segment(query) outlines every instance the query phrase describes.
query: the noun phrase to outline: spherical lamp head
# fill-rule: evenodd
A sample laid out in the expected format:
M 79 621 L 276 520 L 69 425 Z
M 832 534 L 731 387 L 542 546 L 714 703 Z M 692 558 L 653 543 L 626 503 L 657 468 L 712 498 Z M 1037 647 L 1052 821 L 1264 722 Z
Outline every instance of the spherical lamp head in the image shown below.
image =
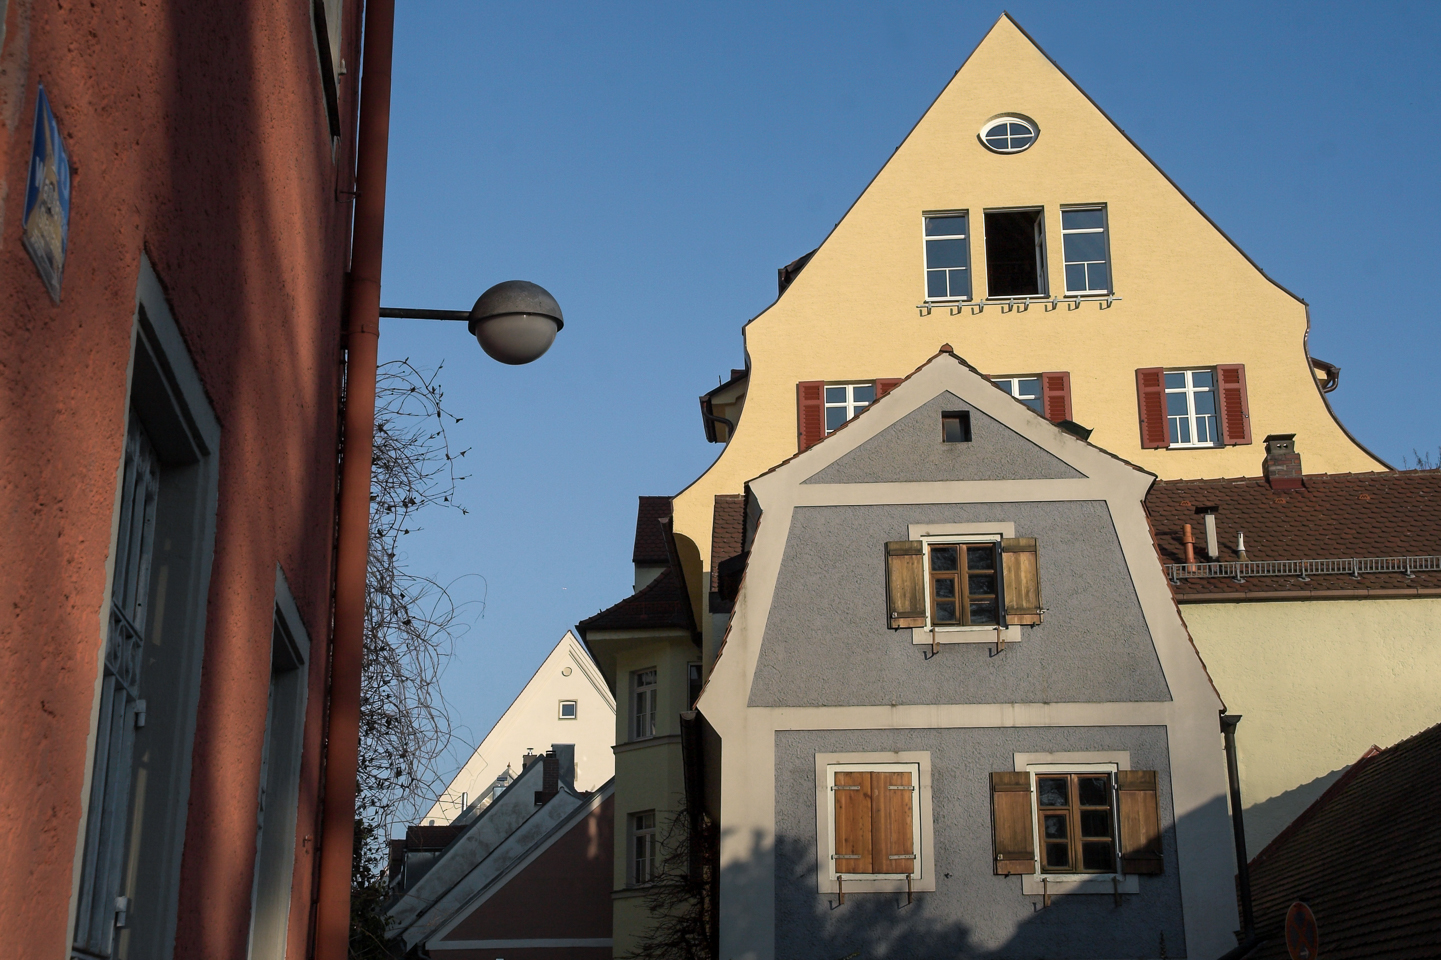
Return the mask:
M 539 285 L 524 280 L 511 280 L 496 284 L 479 297 L 470 314 L 469 329 L 489 356 L 503 363 L 514 365 L 526 364 L 539 358 L 548 350 L 563 325 L 561 309 L 552 295 Z

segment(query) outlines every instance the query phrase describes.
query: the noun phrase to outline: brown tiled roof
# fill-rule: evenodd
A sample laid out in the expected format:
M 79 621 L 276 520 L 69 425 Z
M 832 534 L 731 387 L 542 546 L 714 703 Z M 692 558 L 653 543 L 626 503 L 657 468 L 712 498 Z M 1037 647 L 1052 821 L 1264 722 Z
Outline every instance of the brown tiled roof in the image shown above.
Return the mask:
M 693 629 L 691 606 L 681 578 L 673 567 L 669 567 L 656 578 L 640 590 L 616 604 L 578 623 L 578 630 L 583 637 L 590 630 L 615 630 L 669 628 Z
M 1304 489 L 1274 490 L 1261 478 L 1159 481 L 1152 486 L 1146 501 L 1163 564 L 1185 563 L 1182 526 L 1191 523 L 1196 541 L 1196 560 L 1206 562 L 1204 523 L 1196 508 L 1215 506 L 1220 562 L 1236 562 L 1237 532 L 1244 532 L 1248 561 L 1371 558 L 1441 555 L 1441 471 L 1383 471 L 1368 473 L 1306 476 Z M 1182 578 L 1175 588 L 1179 599 L 1262 593 L 1304 595 L 1342 590 L 1389 593 L 1441 589 L 1441 572 L 1420 572 L 1410 579 L 1399 573 L 1363 573 L 1358 581 L 1348 574 L 1312 575 L 1307 582 L 1291 576 L 1248 577 L 1243 584 L 1230 577 Z
M 745 497 L 741 494 L 721 494 L 714 497 L 712 540 L 710 563 L 710 589 L 713 593 L 717 588 L 717 570 L 722 562 L 742 553 L 744 534 Z
M 633 563 L 654 566 L 663 565 L 668 562 L 668 554 L 661 522 L 671 516 L 671 496 L 640 496 L 633 553 Z
M 1248 956 L 1257 960 L 1284 960 L 1288 957 L 1283 928 L 1285 913 L 1294 901 L 1306 902 L 1316 917 L 1320 955 L 1328 960 L 1441 957 L 1441 875 L 1433 868 L 1441 845 L 1441 818 L 1435 814 L 1431 800 L 1441 789 L 1441 728 L 1441 724 L 1383 751 L 1368 753 L 1250 863 L 1257 934 L 1264 941 Z

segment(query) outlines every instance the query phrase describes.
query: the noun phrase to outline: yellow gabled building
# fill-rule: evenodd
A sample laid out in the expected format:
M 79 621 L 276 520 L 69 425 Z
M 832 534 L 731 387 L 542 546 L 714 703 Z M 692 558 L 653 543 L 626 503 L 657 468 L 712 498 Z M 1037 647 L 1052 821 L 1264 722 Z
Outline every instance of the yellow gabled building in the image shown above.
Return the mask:
M 645 823 L 662 822 L 682 804 L 682 728 L 666 719 L 636 745 L 636 693 L 684 711 L 693 701 L 692 662 L 707 675 L 723 636 L 740 563 L 735 523 L 717 543 L 716 518 L 735 514 L 745 484 L 845 422 L 947 344 L 1022 402 L 1163 479 L 1257 476 L 1268 433 L 1303 437 L 1309 473 L 1348 473 L 1389 469 L 1341 426 L 1323 394 L 1335 384 L 1336 367 L 1308 355 L 1308 305 L 1267 276 L 1010 18 L 1003 14 L 818 249 L 781 270 L 779 299 L 743 327 L 747 366 L 700 399 L 707 437 L 727 446 L 711 468 L 672 500 L 667 539 L 674 574 L 655 588 L 689 597 L 691 616 L 633 629 L 616 613 L 583 633 L 613 685 L 618 705 L 617 814 L 616 957 L 631 953 L 648 922 L 629 863 L 645 853 Z

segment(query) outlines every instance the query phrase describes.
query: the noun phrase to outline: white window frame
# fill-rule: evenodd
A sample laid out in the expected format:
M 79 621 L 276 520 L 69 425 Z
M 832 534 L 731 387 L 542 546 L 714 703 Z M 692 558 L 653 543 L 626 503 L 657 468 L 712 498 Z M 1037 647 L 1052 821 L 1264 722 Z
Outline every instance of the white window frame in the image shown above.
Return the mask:
M 124 842 L 121 889 L 108 894 L 125 913 L 124 926 L 100 955 L 117 949 L 131 956 L 165 955 L 174 940 L 191 776 L 192 751 L 199 697 L 217 503 L 221 429 L 150 260 L 141 254 L 132 331 L 127 416 L 140 419 L 161 462 L 151 567 L 152 603 L 145 628 L 146 658 L 137 692 L 146 702 L 143 726 L 134 731 L 136 756 L 146 755 L 146 790 L 130 792 L 123 829 L 127 836 L 138 830 L 145 843 Z M 102 890 L 87 863 L 87 834 L 93 822 L 101 830 L 109 804 L 95 798 L 108 792 L 93 783 L 106 729 L 100 716 L 105 682 L 106 629 L 96 635 L 96 669 L 74 856 L 67 929 L 72 942 L 85 935 L 78 920 L 84 905 L 95 906 Z M 102 610 L 111 607 L 124 472 L 119 467 Z
M 828 411 L 832 409 L 845 409 L 847 414 L 842 424 L 848 422 L 874 402 L 875 398 L 869 401 L 856 401 L 854 395 L 855 387 L 871 387 L 874 392 L 875 380 L 868 381 L 842 382 L 825 382 L 822 392 L 822 401 L 823 405 L 822 416 L 825 434 L 828 435 L 840 427 L 830 428 L 829 423 Z M 846 391 L 844 400 L 837 403 L 831 403 L 828 392 L 832 389 L 842 389 Z
M 560 700 L 558 704 L 558 719 L 563 720 L 573 720 L 578 719 L 578 700 Z M 571 709 L 568 715 L 566 711 L 568 705 Z
M 1062 285 L 1066 296 L 1084 297 L 1093 296 L 1111 296 L 1114 291 L 1113 265 L 1109 245 L 1109 222 L 1108 209 L 1105 204 L 1080 204 L 1060 207 L 1062 246 Z M 1067 258 L 1065 250 L 1065 237 L 1079 234 L 1102 234 L 1105 250 L 1105 259 L 1100 261 L 1092 260 L 1072 261 Z M 1104 262 L 1107 276 L 1107 286 L 1103 289 L 1089 289 L 1090 271 L 1086 270 L 1088 287 L 1084 290 L 1075 290 L 1070 287 L 1066 267 L 1073 264 L 1088 264 Z M 1069 212 L 1083 212 L 1086 211 L 1100 211 L 1102 218 L 1102 226 L 1098 228 L 1077 228 L 1069 229 L 1065 227 L 1065 215 Z
M 1209 449 L 1223 446 L 1221 435 L 1221 399 L 1217 387 L 1219 380 L 1215 367 L 1196 367 L 1192 368 L 1163 368 L 1162 382 L 1164 394 L 1163 402 L 1166 406 L 1166 425 L 1168 436 L 1168 449 Z M 1197 424 L 1208 417 L 1211 422 L 1210 429 L 1215 439 L 1208 441 L 1171 442 L 1172 419 L 1186 419 L 1193 439 L 1198 433 Z M 1196 413 L 1195 397 L 1199 393 L 1211 393 L 1215 399 L 1216 414 L 1206 415 Z M 1187 412 L 1183 418 L 1173 417 L 1169 411 L 1169 396 L 1185 393 Z M 1212 376 L 1212 386 L 1208 389 L 1204 388 L 1198 389 L 1194 386 L 1194 373 L 1207 372 Z M 1182 389 L 1171 389 L 1166 382 L 1166 377 L 1173 374 L 1185 374 L 1185 383 Z
M 1040 374 L 995 377 L 991 378 L 992 382 L 1007 392 L 1014 398 L 1023 402 L 1034 399 L 1037 405 L 1031 408 L 1039 415 L 1044 416 L 1044 391 Z M 1036 384 L 1036 392 L 1034 396 L 1024 394 L 1020 385 L 1022 381 L 1033 380 Z
M 839 889 L 834 857 L 834 803 L 832 790 L 835 772 L 850 771 L 911 772 L 916 789 L 912 801 L 913 848 L 916 853 L 915 870 L 909 881 L 912 892 L 935 891 L 935 884 L 931 757 L 928 751 L 899 751 L 892 752 L 819 753 L 815 755 L 816 783 L 817 890 L 821 893 L 838 893 Z M 854 875 L 841 873 L 845 893 L 906 892 L 907 874 Z
M 627 817 L 627 886 L 638 887 L 647 886 L 655 881 L 658 863 L 658 843 L 657 839 L 658 813 L 654 809 L 630 813 Z M 645 861 L 649 876 L 641 879 L 638 868 L 641 859 L 638 855 L 637 844 L 644 837 L 647 847 Z M 649 827 L 639 827 L 639 822 L 642 817 L 650 817 Z
M 992 118 L 984 123 L 978 134 L 978 139 L 985 148 L 994 153 L 1005 155 L 1015 154 L 1026 150 L 1033 146 L 1039 138 L 1040 131 L 1035 121 L 1030 118 L 1017 114 L 1004 114 Z M 1007 147 L 1001 147 L 991 144 L 986 138 L 991 129 L 1003 123 L 1018 123 L 1030 129 L 1031 139 L 1022 146 L 1016 147 L 1009 146 L 1014 134 L 1007 131 Z
M 1129 752 L 1085 752 L 1069 754 L 1015 754 L 1015 769 L 1030 773 L 1030 820 L 1035 856 L 1033 873 L 1022 875 L 1022 893 L 1030 895 L 1139 893 L 1139 883 L 1136 875 L 1125 875 L 1120 872 L 1060 874 L 1042 872 L 1041 859 L 1043 851 L 1039 825 L 1039 800 L 1036 782 L 1036 775 L 1104 773 L 1110 777 L 1112 819 L 1115 849 L 1113 855 L 1118 869 L 1121 865 L 1120 830 L 1116 773 L 1130 768 Z
M 968 210 L 925 212 L 922 217 L 923 271 L 923 303 L 960 303 L 969 302 L 974 298 L 975 278 L 972 262 L 970 216 Z M 933 268 L 939 270 L 962 269 L 966 272 L 969 292 L 962 296 L 952 296 L 934 297 L 929 294 L 929 281 L 932 268 L 929 259 L 929 250 L 925 243 L 931 240 L 961 240 L 965 242 L 966 252 L 966 262 L 963 268 Z M 927 231 L 928 222 L 932 219 L 966 217 L 966 234 L 950 234 L 930 235 Z M 946 284 L 949 288 L 949 277 Z
M 929 544 L 934 543 L 974 543 L 995 542 L 1016 536 L 1014 523 L 1006 521 L 908 525 L 908 539 L 922 542 L 923 572 L 925 588 L 926 626 L 912 628 L 912 643 L 917 646 L 924 645 L 955 643 L 980 643 L 995 644 L 999 633 L 1006 643 L 1019 642 L 1025 639 L 1025 632 L 1020 625 L 1007 626 L 998 631 L 995 625 L 940 625 L 933 630 L 930 615 L 931 602 L 930 589 Z
M 640 670 L 632 671 L 630 687 L 630 741 L 639 741 L 651 739 L 656 736 L 657 709 L 659 672 L 657 667 L 648 667 Z M 653 676 L 649 684 L 642 684 L 642 677 L 648 673 Z M 647 732 L 641 732 L 645 727 L 649 727 Z

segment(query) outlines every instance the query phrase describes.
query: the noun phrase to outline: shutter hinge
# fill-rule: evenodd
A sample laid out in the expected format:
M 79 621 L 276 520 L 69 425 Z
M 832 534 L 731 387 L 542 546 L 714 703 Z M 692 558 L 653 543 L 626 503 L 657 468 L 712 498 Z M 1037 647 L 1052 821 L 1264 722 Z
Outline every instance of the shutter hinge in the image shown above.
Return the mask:
M 135 726 L 138 729 L 144 727 L 146 722 L 147 708 L 146 700 L 140 699 L 136 701 Z
M 831 860 L 850 859 L 862 859 L 862 855 L 850 855 L 835 854 L 831 855 Z
M 860 785 L 833 785 L 829 788 L 832 790 L 855 790 L 859 791 L 861 789 Z
M 913 791 L 916 789 L 914 785 L 888 785 L 887 789 L 892 790 L 902 790 Z
M 116 915 L 115 918 L 115 927 L 122 928 L 126 926 L 130 902 L 130 898 L 126 896 L 117 896 L 115 902 Z

